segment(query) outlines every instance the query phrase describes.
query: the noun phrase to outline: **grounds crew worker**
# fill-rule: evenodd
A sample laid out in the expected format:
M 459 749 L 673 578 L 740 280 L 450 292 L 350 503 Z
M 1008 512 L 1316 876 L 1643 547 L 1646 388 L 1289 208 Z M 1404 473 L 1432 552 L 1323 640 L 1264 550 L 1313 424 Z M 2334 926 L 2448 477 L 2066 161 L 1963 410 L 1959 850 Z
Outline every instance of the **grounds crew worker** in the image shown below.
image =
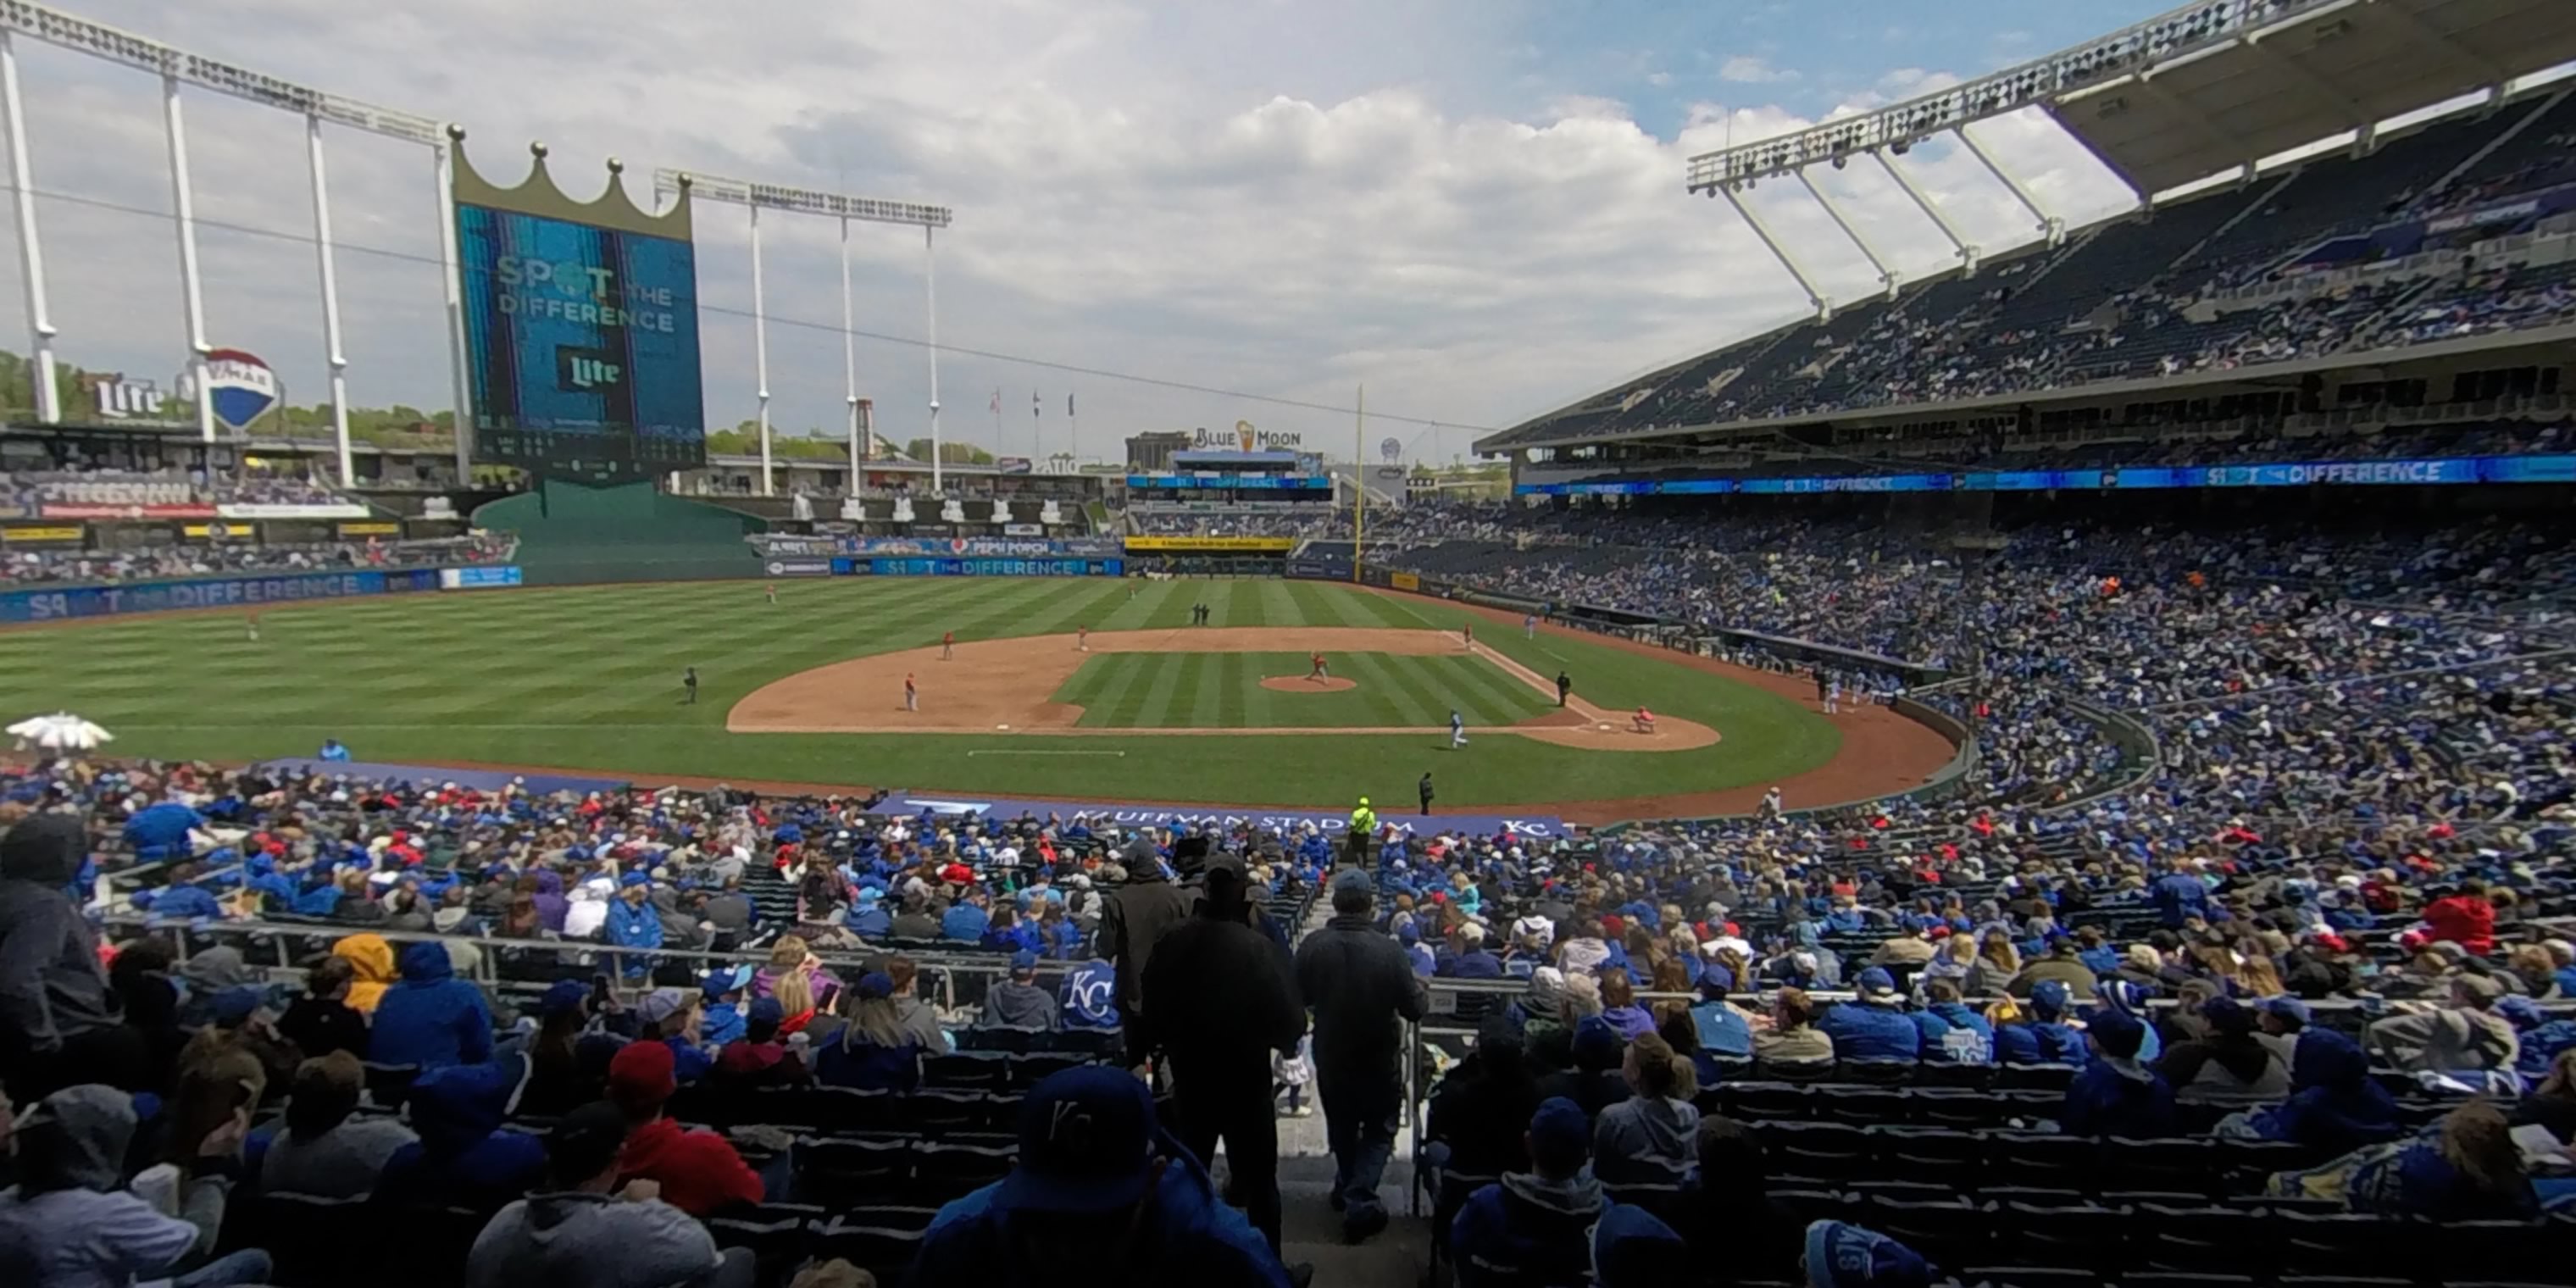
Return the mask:
M 1347 861 L 1352 865 L 1365 868 L 1370 861 L 1370 847 L 1377 824 L 1376 816 L 1367 797 L 1361 797 L 1349 820 L 1348 855 Z

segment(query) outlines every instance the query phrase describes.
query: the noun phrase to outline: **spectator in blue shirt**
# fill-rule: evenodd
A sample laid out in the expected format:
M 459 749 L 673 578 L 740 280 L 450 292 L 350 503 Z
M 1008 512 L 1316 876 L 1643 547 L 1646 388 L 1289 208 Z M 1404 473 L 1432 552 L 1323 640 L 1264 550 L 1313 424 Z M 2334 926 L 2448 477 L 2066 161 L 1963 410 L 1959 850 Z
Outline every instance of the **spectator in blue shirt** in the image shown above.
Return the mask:
M 1891 974 L 1883 968 L 1872 967 L 1862 972 L 1856 982 L 1859 999 L 1830 1008 L 1814 1027 L 1832 1039 L 1834 1053 L 1840 1059 L 1918 1060 L 1924 1051 L 1924 1031 L 1905 1011 Z
M 2092 1012 L 2086 1037 L 2094 1056 L 2070 1083 L 2059 1116 L 2060 1130 L 2070 1135 L 2154 1138 L 2175 1134 L 2175 1113 L 2172 1089 L 2160 1075 L 2137 1059 L 2147 1027 L 2136 1017 L 2116 1007 L 2104 1006 Z
M 1996 1021 L 1993 1026 L 1993 1043 L 1996 1060 L 2006 1064 L 2083 1064 L 2087 1054 L 2083 1034 L 2063 1021 L 2071 994 L 2066 985 L 2054 980 L 2043 980 L 2033 986 L 2027 1015 L 2016 1011 L 2011 1019 Z
M 845 923 L 845 928 L 862 938 L 875 939 L 890 935 L 892 927 L 892 916 L 884 907 L 884 890 L 873 886 L 863 886 L 857 892 L 855 903 Z
M 941 939 L 969 944 L 980 944 L 990 925 L 989 898 L 978 888 L 972 890 L 948 909 L 941 919 Z

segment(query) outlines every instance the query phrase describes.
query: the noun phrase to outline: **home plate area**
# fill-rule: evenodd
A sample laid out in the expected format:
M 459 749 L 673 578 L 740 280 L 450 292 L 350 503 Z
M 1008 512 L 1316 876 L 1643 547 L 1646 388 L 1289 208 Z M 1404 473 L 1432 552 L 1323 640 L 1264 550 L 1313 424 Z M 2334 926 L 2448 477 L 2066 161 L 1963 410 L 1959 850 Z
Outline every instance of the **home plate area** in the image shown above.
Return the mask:
M 1712 746 L 1720 734 L 1702 723 L 1659 716 L 1651 732 L 1638 730 L 1627 712 L 1605 712 L 1576 696 L 1560 709 L 1552 680 L 1526 666 L 1446 631 L 1343 627 L 1240 627 L 1108 632 L 958 642 L 947 658 L 938 644 L 829 664 L 780 679 L 748 695 L 727 714 L 727 731 L 738 733 L 893 733 L 1229 736 L 1259 735 L 1446 734 L 1454 710 L 1473 736 L 1505 735 L 1605 751 L 1672 751 Z M 914 686 L 917 707 L 906 709 L 906 679 Z

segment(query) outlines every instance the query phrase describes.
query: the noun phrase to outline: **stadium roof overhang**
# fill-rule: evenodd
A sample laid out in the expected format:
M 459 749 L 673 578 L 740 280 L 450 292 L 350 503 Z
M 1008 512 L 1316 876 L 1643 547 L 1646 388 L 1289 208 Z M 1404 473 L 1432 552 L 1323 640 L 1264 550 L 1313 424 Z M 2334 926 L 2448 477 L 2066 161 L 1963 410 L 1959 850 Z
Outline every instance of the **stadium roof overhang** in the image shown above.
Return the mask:
M 1722 434 L 1730 437 L 1825 424 L 1859 426 L 2008 414 L 2024 406 L 2036 408 L 2130 404 L 2298 387 L 2305 376 L 2372 370 L 2392 372 L 2469 357 L 2505 365 L 2561 361 L 2576 341 L 2574 324 L 2228 369 L 2092 383 L 2025 392 L 1686 426 L 1666 426 L 1607 435 L 1500 442 L 1511 430 L 1478 444 L 1479 452 L 1505 455 L 1543 448 L 1569 449 L 1651 441 L 1679 442 Z
M 2167 191 L 2350 131 L 2372 132 L 2381 122 L 2576 59 L 2576 5 L 2564 0 L 2343 0 L 2235 35 L 2190 55 L 2131 71 L 2055 98 L 2046 106 L 2055 119 L 2141 194 Z
M 1892 105 L 1836 118 L 1796 132 L 1691 158 L 1689 190 L 1712 192 L 1861 154 L 1896 152 L 1978 121 L 2033 106 L 2043 108 L 2143 195 L 2169 191 L 2289 151 L 2576 60 L 2576 5 L 2564 0 L 2197 0 L 2140 23 L 2047 56 Z

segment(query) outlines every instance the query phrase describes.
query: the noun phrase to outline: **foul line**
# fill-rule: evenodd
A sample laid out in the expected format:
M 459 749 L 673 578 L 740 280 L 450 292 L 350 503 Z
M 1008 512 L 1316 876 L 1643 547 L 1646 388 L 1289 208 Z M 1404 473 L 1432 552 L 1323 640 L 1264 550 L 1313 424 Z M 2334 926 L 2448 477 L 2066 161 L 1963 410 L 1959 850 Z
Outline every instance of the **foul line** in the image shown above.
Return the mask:
M 1109 750 L 1005 749 L 978 749 L 965 752 L 968 757 L 1024 755 L 1033 756 L 1104 756 L 1122 758 L 1127 754 L 1123 751 Z

